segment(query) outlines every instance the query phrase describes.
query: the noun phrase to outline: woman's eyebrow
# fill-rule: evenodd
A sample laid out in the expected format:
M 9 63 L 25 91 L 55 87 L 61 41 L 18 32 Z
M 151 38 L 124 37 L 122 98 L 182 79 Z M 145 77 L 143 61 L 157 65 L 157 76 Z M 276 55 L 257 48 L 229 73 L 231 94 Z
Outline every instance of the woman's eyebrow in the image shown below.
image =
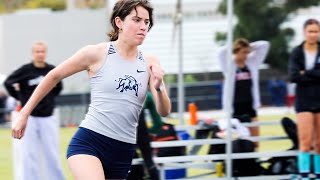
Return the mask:
M 134 16 L 134 17 L 140 19 L 138 20 L 143 20 L 143 19 L 143 18 L 138 16 Z M 145 20 L 150 20 L 148 19 L 144 19 Z

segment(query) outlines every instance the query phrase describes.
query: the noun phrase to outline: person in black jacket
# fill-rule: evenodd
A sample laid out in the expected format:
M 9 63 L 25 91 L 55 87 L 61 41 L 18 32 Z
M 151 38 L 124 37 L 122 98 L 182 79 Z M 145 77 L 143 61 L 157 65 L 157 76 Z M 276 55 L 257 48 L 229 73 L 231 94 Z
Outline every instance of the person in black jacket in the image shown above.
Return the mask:
M 62 91 L 62 84 L 60 81 L 53 89 L 35 108 L 32 112 L 29 118 L 29 122 L 24 134 L 24 138 L 22 140 L 22 152 L 23 180 L 31 179 L 34 180 L 41 180 L 39 168 L 40 161 L 39 154 L 39 150 L 42 148 L 46 167 L 51 170 L 45 171 L 47 172 L 46 177 L 51 180 L 60 180 L 65 179 L 62 170 L 59 159 L 59 135 L 58 137 L 59 128 L 57 124 L 57 120 L 53 115 L 55 104 L 55 97 Z M 4 83 L 5 87 L 10 95 L 20 102 L 22 106 L 24 106 L 32 94 L 34 90 L 48 72 L 52 70 L 54 66 L 49 64 L 45 61 L 47 53 L 47 43 L 40 41 L 36 41 L 32 46 L 32 62 L 22 66 L 8 76 Z
M 296 89 L 296 102 L 295 106 L 298 130 L 299 148 L 298 162 L 299 170 L 303 180 L 308 180 L 311 165 L 310 152 L 312 145 L 314 145 L 314 171 L 316 174 L 318 180 L 320 180 L 320 103 L 320 44 L 319 40 L 320 34 L 320 23 L 315 19 L 308 19 L 304 24 L 304 31 L 305 41 L 300 45 L 294 48 L 290 56 L 289 63 L 289 76 L 291 81 L 297 84 Z

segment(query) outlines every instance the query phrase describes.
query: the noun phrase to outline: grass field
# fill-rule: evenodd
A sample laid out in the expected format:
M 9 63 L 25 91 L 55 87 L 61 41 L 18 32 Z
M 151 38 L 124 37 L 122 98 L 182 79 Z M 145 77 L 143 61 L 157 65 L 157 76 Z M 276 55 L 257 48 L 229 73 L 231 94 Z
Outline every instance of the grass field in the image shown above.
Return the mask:
M 13 158 L 12 150 L 11 131 L 8 129 L 0 129 L 0 179 L 3 180 L 13 180 L 13 167 L 12 156 Z M 67 168 L 67 164 L 65 156 L 66 154 L 67 146 L 70 140 L 77 128 L 61 128 L 60 131 L 60 156 L 63 167 L 64 172 L 68 180 L 72 180 L 71 175 L 69 169 Z
M 11 133 L 10 129 L 0 128 L 0 180 L 11 180 L 13 179 L 12 144 L 11 138 Z M 70 172 L 67 166 L 66 158 L 65 157 L 68 143 L 76 130 L 76 128 L 60 128 L 60 141 L 61 147 L 60 151 L 61 156 L 61 160 L 63 167 L 64 172 L 68 180 L 72 179 Z M 279 141 L 260 142 L 260 146 L 259 151 L 276 151 L 289 149 L 292 143 L 287 140 L 281 140 Z M 261 136 L 273 136 L 284 135 L 284 132 L 281 126 L 265 126 L 260 128 L 260 132 Z M 194 175 L 209 172 L 211 172 L 208 170 L 192 169 L 188 169 L 188 175 Z M 269 119 L 273 120 L 278 119 L 280 120 L 283 116 L 262 116 L 258 118 L 265 120 L 266 121 Z M 209 146 L 207 144 L 201 148 L 200 154 L 205 154 Z

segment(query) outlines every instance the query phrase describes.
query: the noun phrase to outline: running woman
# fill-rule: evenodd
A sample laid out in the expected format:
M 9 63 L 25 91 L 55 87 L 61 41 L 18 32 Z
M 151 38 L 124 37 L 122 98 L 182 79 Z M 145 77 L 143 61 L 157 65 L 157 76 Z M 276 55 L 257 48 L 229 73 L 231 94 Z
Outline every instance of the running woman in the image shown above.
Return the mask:
M 111 16 L 111 21 L 112 29 L 109 35 L 111 42 L 103 42 L 99 44 L 85 46 L 72 56 L 54 69 L 47 75 L 39 85 L 27 103 L 22 109 L 18 118 L 18 123 L 13 129 L 13 137 L 20 138 L 23 136 L 29 114 L 41 99 L 62 79 L 81 71 L 86 70 L 90 78 L 91 90 L 91 102 L 87 113 L 78 130 L 70 142 L 67 154 L 68 162 L 70 168 L 74 179 L 81 180 L 126 179 L 129 171 L 136 146 L 136 132 L 139 116 L 143 106 L 148 88 L 151 91 L 156 103 L 158 113 L 162 116 L 167 116 L 170 112 L 171 108 L 171 104 L 167 94 L 163 80 L 164 72 L 157 58 L 151 55 L 145 55 L 139 50 L 138 46 L 142 44 L 148 32 L 153 25 L 153 9 L 148 0 L 118 0 L 114 6 Z

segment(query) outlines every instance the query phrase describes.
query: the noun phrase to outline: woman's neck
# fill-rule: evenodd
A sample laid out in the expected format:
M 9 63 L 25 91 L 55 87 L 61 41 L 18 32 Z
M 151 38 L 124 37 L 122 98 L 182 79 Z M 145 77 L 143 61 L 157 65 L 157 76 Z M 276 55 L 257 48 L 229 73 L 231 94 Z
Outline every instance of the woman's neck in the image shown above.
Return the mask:
M 133 46 L 128 44 L 123 41 L 117 40 L 116 42 L 115 40 L 115 45 L 118 52 L 122 57 L 129 60 L 134 59 L 137 57 L 137 46 Z
M 38 68 L 43 68 L 47 65 L 46 64 L 45 62 L 38 62 L 34 61 L 32 62 L 35 67 Z
M 318 47 L 318 44 L 316 43 L 311 43 L 305 42 L 303 48 L 304 46 L 304 49 L 308 52 L 316 52 Z
M 236 60 L 235 59 L 235 64 L 236 62 L 237 67 L 242 68 L 246 66 L 246 65 L 244 61 Z

